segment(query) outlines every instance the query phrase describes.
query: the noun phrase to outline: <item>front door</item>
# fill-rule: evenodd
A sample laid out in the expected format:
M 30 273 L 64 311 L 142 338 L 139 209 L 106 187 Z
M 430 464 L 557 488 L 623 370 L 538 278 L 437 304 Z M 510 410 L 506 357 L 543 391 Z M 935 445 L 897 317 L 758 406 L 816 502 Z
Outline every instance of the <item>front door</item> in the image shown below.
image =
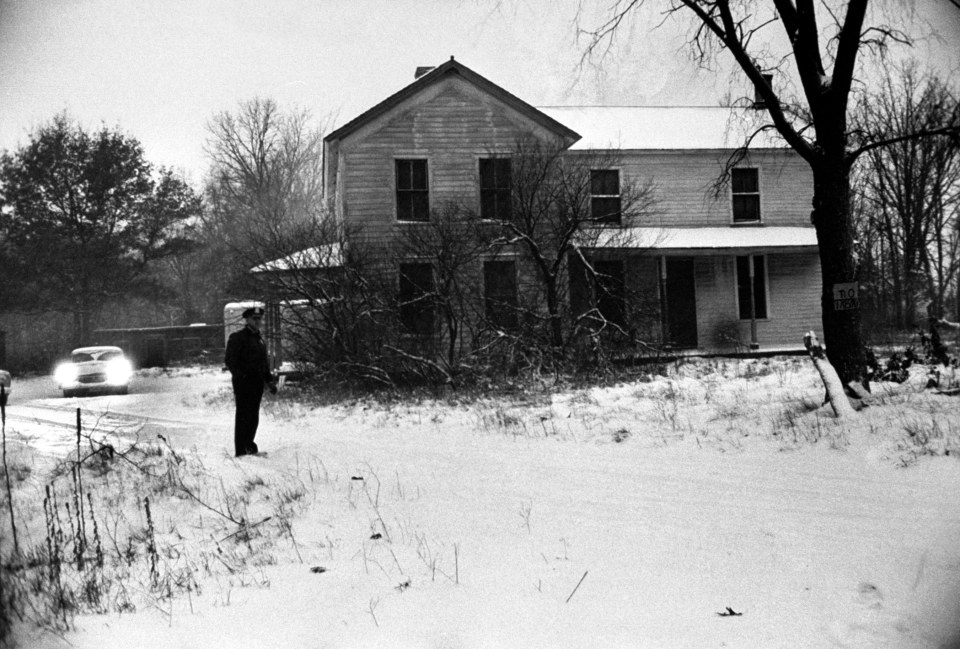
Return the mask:
M 666 342 L 678 348 L 696 348 L 698 344 L 696 302 L 694 278 L 694 258 L 680 258 L 664 257 L 661 272 L 666 272 L 662 282 L 665 317 L 664 327 Z

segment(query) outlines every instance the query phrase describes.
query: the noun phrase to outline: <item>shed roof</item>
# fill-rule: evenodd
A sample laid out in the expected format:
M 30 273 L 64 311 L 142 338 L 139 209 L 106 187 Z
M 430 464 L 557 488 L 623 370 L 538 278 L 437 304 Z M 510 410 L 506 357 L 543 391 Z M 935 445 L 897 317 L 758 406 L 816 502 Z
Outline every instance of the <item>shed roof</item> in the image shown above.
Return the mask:
M 705 150 L 738 148 L 744 144 L 746 137 L 768 122 L 764 110 L 715 106 L 542 106 L 539 110 L 581 134 L 582 138 L 569 148 L 573 150 Z M 753 149 L 787 149 L 785 141 L 773 130 L 767 130 L 755 137 L 749 146 Z
M 304 249 L 274 260 L 267 261 L 250 269 L 250 273 L 259 273 L 275 271 L 306 270 L 340 268 L 343 264 L 343 252 L 339 244 L 326 244 Z

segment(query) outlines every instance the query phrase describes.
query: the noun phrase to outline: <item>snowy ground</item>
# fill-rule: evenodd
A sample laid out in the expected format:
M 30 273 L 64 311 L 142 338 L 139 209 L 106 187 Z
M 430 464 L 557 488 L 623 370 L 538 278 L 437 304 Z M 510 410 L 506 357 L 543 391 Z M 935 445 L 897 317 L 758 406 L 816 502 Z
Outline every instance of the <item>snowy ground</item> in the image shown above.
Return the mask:
M 823 390 L 808 360 L 697 361 L 618 386 L 477 400 L 446 399 L 384 404 L 368 401 L 320 407 L 304 403 L 292 388 L 265 402 L 258 442 L 268 457 L 231 458 L 232 403 L 225 374 L 206 369 L 140 375 L 128 396 L 59 400 L 41 378 L 17 382 L 7 424 L 8 455 L 15 469 L 20 544 L 44 547 L 43 485 L 53 482 L 68 501 L 73 481 L 50 457 L 68 458 L 76 439 L 68 424 L 78 403 L 90 436 L 122 450 L 140 438 L 129 460 L 88 461 L 82 478 L 92 494 L 107 567 L 96 575 L 101 613 L 82 612 L 64 635 L 19 627 L 20 644 L 27 647 L 140 648 L 297 647 L 953 647 L 960 619 L 960 398 L 922 390 L 923 376 L 904 386 L 877 385 L 877 402 L 842 426 L 819 404 Z M 158 559 L 151 575 L 143 497 L 149 497 Z M 85 574 L 65 567 L 63 580 L 80 592 Z M 9 552 L 6 517 L 2 545 Z

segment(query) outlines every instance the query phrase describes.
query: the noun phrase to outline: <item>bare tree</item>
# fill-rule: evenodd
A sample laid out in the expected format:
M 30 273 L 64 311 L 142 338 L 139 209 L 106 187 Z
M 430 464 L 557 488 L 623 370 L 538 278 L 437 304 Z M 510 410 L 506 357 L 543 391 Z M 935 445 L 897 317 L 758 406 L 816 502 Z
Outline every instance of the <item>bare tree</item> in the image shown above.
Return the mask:
M 436 311 L 440 318 L 441 330 L 439 343 L 445 348 L 441 357 L 446 365 L 446 371 L 452 372 L 462 363 L 476 332 L 476 327 L 483 311 L 477 307 L 475 296 L 480 295 L 480 278 L 476 270 L 481 258 L 488 251 L 489 241 L 475 211 L 469 210 L 457 203 L 448 203 L 432 211 L 428 222 L 407 225 L 401 231 L 397 255 L 397 263 L 417 259 L 428 261 L 433 268 L 432 283 L 423 294 L 417 295 L 415 299 L 428 302 L 428 308 Z M 399 304 L 398 308 L 408 308 L 410 304 Z
M 848 106 L 858 67 L 858 56 L 867 48 L 881 49 L 892 41 L 907 42 L 905 34 L 886 25 L 865 25 L 869 0 L 822 2 L 806 0 L 668 0 L 665 13 L 691 20 L 695 28 L 690 42 L 695 56 L 706 66 L 716 51 L 726 51 L 751 81 L 763 102 L 769 121 L 761 130 L 774 130 L 811 166 L 814 188 L 812 220 L 817 231 L 823 280 L 822 315 L 827 352 L 844 383 L 867 380 L 860 309 L 836 310 L 832 293 L 835 286 L 856 282 L 857 274 L 854 247 L 850 181 L 851 167 L 858 156 L 890 143 L 890 139 L 860 140 L 848 127 Z M 615 0 L 607 18 L 598 26 L 584 30 L 589 39 L 586 56 L 603 51 L 629 17 L 650 2 L 646 0 Z M 770 73 L 787 70 L 791 63 L 802 90 L 793 96 L 771 81 Z M 784 48 L 778 50 L 766 36 L 777 23 L 786 37 Z M 896 140 L 946 132 L 942 129 L 900 135 Z
M 356 232 L 339 227 L 331 218 L 318 218 L 285 230 L 267 230 L 269 238 L 262 243 L 266 248 L 288 252 L 252 268 L 251 273 L 257 295 L 277 304 L 284 359 L 302 367 L 308 367 L 321 378 L 364 383 L 392 384 L 390 351 L 395 323 L 396 279 L 384 270 L 382 262 L 383 250 L 368 250 Z M 319 242 L 306 248 L 306 242 Z
M 205 148 L 211 164 L 206 186 L 207 210 L 205 214 L 204 229 L 208 246 L 224 261 L 234 261 L 233 274 L 242 277 L 246 269 L 291 252 L 268 244 L 290 242 L 287 234 L 304 225 L 308 227 L 325 214 L 322 196 L 322 156 L 324 124 L 315 127 L 310 114 L 304 110 L 283 111 L 273 99 L 256 98 L 241 103 L 235 112 L 224 111 L 214 116 L 207 125 L 208 137 Z M 299 247 L 303 248 L 320 242 L 301 241 Z
M 947 290 L 954 280 L 956 272 L 957 234 L 956 226 L 960 207 L 960 144 L 946 135 L 899 139 L 902 135 L 941 128 L 957 119 L 958 101 L 940 79 L 923 75 L 914 62 L 891 70 L 878 90 L 865 96 L 857 113 L 857 125 L 874 140 L 884 139 L 893 141 L 891 145 L 870 150 L 857 167 L 858 188 L 863 194 L 861 238 L 861 265 L 873 261 L 886 264 L 877 278 L 891 294 L 894 323 L 900 327 L 922 325 L 926 315 L 918 307 L 929 302 L 936 313 L 943 309 Z M 883 252 L 867 251 L 866 246 L 879 246 L 882 242 Z
M 511 209 L 492 218 L 499 230 L 490 245 L 501 251 L 516 250 L 524 262 L 531 266 L 536 279 L 521 301 L 523 315 L 529 324 L 538 323 L 539 327 L 524 327 L 524 331 L 543 334 L 543 341 L 557 359 L 562 358 L 570 337 L 570 324 L 579 314 L 569 312 L 570 265 L 571 259 L 593 279 L 604 279 L 585 252 L 596 247 L 600 239 L 615 237 L 621 230 L 614 226 L 650 211 L 654 203 L 652 184 L 626 183 L 617 187 L 617 197 L 608 204 L 595 203 L 597 171 L 617 168 L 619 160 L 617 153 L 568 152 L 559 144 L 525 136 L 518 139 L 510 156 L 511 169 L 509 186 Z

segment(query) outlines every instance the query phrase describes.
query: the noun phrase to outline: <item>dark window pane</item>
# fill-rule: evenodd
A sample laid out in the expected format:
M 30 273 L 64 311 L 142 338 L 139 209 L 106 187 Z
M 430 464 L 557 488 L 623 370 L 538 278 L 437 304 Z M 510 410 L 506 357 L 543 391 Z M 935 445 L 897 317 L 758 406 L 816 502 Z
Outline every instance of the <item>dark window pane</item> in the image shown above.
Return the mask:
M 594 195 L 620 195 L 619 180 L 619 170 L 591 170 L 591 193 Z
M 498 189 L 509 188 L 511 179 L 511 160 L 508 158 L 503 158 L 501 159 L 496 159 L 495 164 L 496 186 Z
M 413 192 L 411 197 L 412 199 L 412 214 L 409 220 L 420 221 L 429 221 L 429 202 L 427 192 Z
M 495 187 L 495 172 L 493 162 L 495 161 L 491 159 L 482 159 L 479 161 L 480 179 L 480 183 L 481 189 L 486 189 Z
M 496 195 L 494 192 L 486 191 L 481 191 L 481 206 L 480 216 L 484 219 L 495 219 L 497 213 L 496 209 L 497 205 Z
M 732 189 L 733 193 L 755 193 L 759 191 L 758 178 L 758 170 L 754 168 L 746 169 L 733 169 L 731 178 L 732 184 Z
M 592 216 L 595 221 L 615 223 L 620 222 L 621 212 L 621 201 L 619 197 L 603 197 L 599 198 L 595 197 L 592 200 Z
M 427 162 L 424 160 L 415 160 L 411 161 L 412 173 L 412 189 L 421 190 L 427 190 Z
M 744 221 L 758 221 L 760 217 L 759 195 L 741 195 L 743 196 L 733 195 L 733 217 L 735 222 Z
M 410 161 L 398 160 L 396 162 L 396 185 L 398 190 L 407 190 L 411 189 L 411 174 Z
M 412 219 L 412 203 L 410 195 L 398 193 L 397 198 L 397 212 L 398 220 L 407 221 Z
M 500 189 L 496 191 L 497 219 L 504 221 L 510 221 L 512 214 L 512 195 L 510 189 Z
M 488 321 L 495 327 L 506 329 L 514 329 L 517 325 L 518 288 L 515 262 L 509 261 L 486 261 L 483 267 L 484 274 L 485 310 Z

